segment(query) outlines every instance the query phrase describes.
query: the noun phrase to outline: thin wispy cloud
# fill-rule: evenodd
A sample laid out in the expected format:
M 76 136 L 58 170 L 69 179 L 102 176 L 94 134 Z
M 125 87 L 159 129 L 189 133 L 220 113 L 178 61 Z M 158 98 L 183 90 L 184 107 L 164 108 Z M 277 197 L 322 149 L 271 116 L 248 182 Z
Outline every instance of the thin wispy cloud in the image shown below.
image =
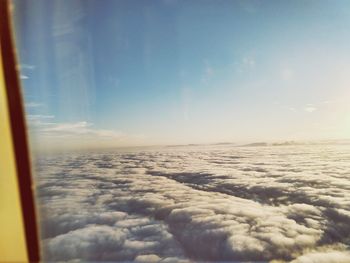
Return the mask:
M 203 74 L 201 78 L 201 82 L 205 84 L 208 84 L 210 80 L 214 74 L 214 70 L 210 63 L 206 58 L 204 61 L 204 70 Z
M 42 103 L 32 102 L 27 102 L 26 104 L 25 102 L 25 107 L 30 108 L 34 108 L 43 106 L 43 104 Z
M 17 64 L 17 69 L 19 70 L 21 74 L 20 73 L 20 78 L 21 80 L 25 80 L 29 79 L 29 77 L 28 73 L 29 73 L 35 69 L 35 66 L 34 65 L 26 64 L 19 64 L 18 66 Z
M 243 65 L 250 68 L 254 68 L 256 64 L 256 62 L 254 58 L 252 57 L 244 57 L 242 60 Z
M 30 70 L 34 70 L 36 67 L 34 65 L 26 64 L 20 64 L 19 67 L 21 70 L 24 69 Z
M 62 123 L 40 123 L 39 132 L 47 136 L 56 137 L 72 137 L 77 139 L 82 138 L 89 138 L 94 139 L 97 141 L 102 138 L 119 139 L 124 135 L 120 132 L 117 132 L 112 130 L 100 129 L 94 128 L 94 124 L 84 121 L 78 121 L 80 122 Z
M 284 68 L 286 69 L 281 70 L 280 75 L 282 79 L 282 80 L 287 81 L 292 80 L 294 77 L 295 73 L 293 69 L 289 68 Z
M 27 118 L 29 130 L 29 134 L 32 139 L 40 139 L 41 143 L 33 146 L 36 150 L 48 150 L 52 151 L 59 150 L 63 148 L 75 149 L 86 148 L 94 148 L 102 146 L 107 147 L 123 146 L 126 142 L 130 144 L 143 142 L 145 136 L 139 135 L 127 135 L 122 132 L 109 129 L 104 129 L 96 127 L 93 123 L 87 121 L 63 122 L 58 121 L 54 115 L 28 114 Z
M 51 115 L 47 115 L 33 114 L 35 115 L 28 114 L 26 117 L 29 122 L 30 125 L 37 125 L 35 126 L 42 125 L 47 125 L 49 124 L 48 121 L 53 120 L 55 116 Z
M 20 79 L 25 80 L 30 78 L 26 75 L 21 74 L 20 77 Z
M 236 71 L 239 73 L 249 72 L 250 71 L 254 69 L 256 65 L 256 61 L 254 57 L 252 56 L 245 56 L 243 57 L 235 63 L 236 67 Z
M 321 104 L 329 106 L 330 105 L 337 104 L 337 103 L 341 104 L 345 101 L 342 101 L 342 99 L 338 99 L 336 100 L 326 100 L 322 101 L 322 102 Z
M 103 127 L 95 125 L 95 123 L 85 120 L 67 121 L 63 121 L 53 114 L 41 113 L 43 104 L 33 101 L 26 104 L 25 105 L 29 113 L 26 116 L 28 126 L 29 136 L 34 140 L 40 140 L 41 143 L 33 145 L 33 149 L 41 151 L 42 150 L 56 151 L 64 148 L 75 149 L 86 148 L 107 147 L 132 146 L 143 145 L 147 137 L 144 133 L 137 133 L 127 134 L 121 131 L 112 129 L 106 129 Z
M 309 104 L 303 109 L 307 112 L 310 113 L 312 113 L 318 109 L 314 106 L 315 105 Z
M 296 112 L 297 112 L 296 108 L 292 107 L 286 107 L 289 111 Z
M 192 99 L 192 92 L 190 87 L 186 87 L 182 89 L 181 94 L 182 111 L 184 120 L 187 121 L 191 120 L 190 119 L 190 111 Z
M 39 115 L 41 114 L 33 115 L 29 115 L 31 114 L 27 115 L 27 116 L 30 120 L 37 119 L 52 119 L 56 117 L 53 115 Z

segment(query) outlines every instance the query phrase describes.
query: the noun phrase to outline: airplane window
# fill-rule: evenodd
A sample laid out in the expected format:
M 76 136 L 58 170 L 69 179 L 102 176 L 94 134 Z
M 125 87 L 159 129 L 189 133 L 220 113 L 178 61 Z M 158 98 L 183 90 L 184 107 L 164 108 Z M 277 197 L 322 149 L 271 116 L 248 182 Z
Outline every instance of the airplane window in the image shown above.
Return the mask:
M 165 262 L 218 261 L 242 262 L 349 262 L 350 234 L 350 107 L 348 101 L 350 94 L 350 2 L 340 1 L 171 0 L 147 1 L 125 0 L 86 1 L 72 0 L 12 0 L 12 14 L 33 170 L 35 197 L 39 223 L 42 255 L 45 261 L 120 261 Z

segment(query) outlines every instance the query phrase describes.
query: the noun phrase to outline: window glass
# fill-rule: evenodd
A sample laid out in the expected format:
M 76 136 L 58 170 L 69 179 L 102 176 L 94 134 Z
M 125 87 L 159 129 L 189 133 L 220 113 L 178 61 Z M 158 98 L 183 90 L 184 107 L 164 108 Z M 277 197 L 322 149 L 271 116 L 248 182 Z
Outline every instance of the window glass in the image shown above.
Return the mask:
M 348 262 L 350 241 L 350 143 L 350 49 L 350 3 L 346 1 L 252 1 L 193 0 L 133 1 L 26 0 L 13 2 L 13 18 L 34 172 L 42 251 L 45 261 L 184 261 L 251 261 Z

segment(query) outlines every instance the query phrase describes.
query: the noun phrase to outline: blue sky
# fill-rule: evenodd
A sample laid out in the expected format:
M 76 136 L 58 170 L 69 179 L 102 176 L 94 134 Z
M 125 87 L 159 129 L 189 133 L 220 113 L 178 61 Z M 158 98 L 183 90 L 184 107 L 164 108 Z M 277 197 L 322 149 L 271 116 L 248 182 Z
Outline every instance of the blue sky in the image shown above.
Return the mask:
M 161 1 L 60 1 L 31 0 L 27 1 L 14 1 L 14 17 L 26 107 L 31 129 L 34 135 L 53 147 L 64 144 L 76 147 L 91 146 L 122 146 L 164 144 L 235 142 L 269 140 L 341 139 L 350 137 L 350 104 L 346 102 L 350 95 L 350 38 L 348 32 L 350 25 L 350 3 L 346 1 L 180 1 L 173 0 Z

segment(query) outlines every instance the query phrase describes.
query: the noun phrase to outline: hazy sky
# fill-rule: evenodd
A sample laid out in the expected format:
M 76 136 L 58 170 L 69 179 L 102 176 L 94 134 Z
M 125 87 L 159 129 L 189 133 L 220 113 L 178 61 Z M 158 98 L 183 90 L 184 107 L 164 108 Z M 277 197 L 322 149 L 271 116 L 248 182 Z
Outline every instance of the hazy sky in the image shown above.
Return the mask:
M 299 140 L 349 138 L 350 133 L 350 1 L 205 1 L 178 1 L 174 0 L 160 1 L 64 1 L 28 0 L 15 2 L 14 15 L 27 113 L 32 131 L 49 147 L 64 146 L 110 146 L 257 141 L 264 140 Z

